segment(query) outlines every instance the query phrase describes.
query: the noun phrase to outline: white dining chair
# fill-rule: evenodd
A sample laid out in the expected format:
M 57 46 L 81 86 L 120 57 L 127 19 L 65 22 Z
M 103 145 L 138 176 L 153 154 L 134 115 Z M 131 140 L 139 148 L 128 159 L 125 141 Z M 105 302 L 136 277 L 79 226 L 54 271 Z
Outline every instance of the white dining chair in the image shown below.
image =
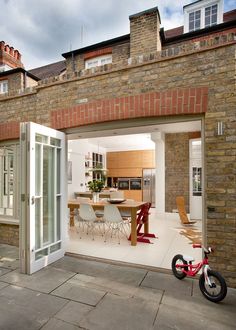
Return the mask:
M 80 205 L 80 216 L 87 228 L 87 234 L 88 236 L 89 232 L 92 234 L 92 238 L 94 241 L 94 229 L 96 225 L 100 225 L 102 222 L 102 220 L 97 217 L 95 213 L 95 212 L 90 204 L 86 204 L 82 203 Z
M 129 210 L 120 210 L 120 213 L 123 220 L 125 226 L 124 227 L 128 236 L 130 234 L 130 230 L 131 216 L 131 211 Z M 132 199 L 126 199 L 126 203 L 133 202 L 135 201 Z
M 81 218 L 80 213 L 80 209 L 77 209 L 76 215 L 75 213 L 78 223 L 77 233 L 78 232 L 80 232 L 82 230 L 84 233 L 85 225 L 85 221 Z M 77 197 L 76 200 L 79 201 L 80 204 L 85 204 L 90 201 L 90 198 L 88 197 Z
M 105 240 L 104 240 L 106 243 L 106 239 L 109 233 L 111 233 L 111 238 L 115 232 L 116 233 L 118 237 L 118 244 L 120 244 L 120 233 L 126 235 L 125 233 L 124 226 L 124 222 L 118 209 L 116 205 L 110 204 L 109 205 L 105 205 L 104 210 L 104 216 L 103 218 L 108 228 L 105 234 Z

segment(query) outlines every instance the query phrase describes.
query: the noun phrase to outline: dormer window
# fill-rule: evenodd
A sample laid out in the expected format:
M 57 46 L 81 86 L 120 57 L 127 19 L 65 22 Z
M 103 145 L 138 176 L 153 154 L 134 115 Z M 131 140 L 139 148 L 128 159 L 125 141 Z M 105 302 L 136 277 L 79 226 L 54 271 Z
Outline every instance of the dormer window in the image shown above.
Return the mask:
M 92 58 L 85 61 L 85 69 L 89 69 L 93 67 L 101 66 L 107 64 L 112 63 L 112 54 L 107 54 L 109 55 L 105 55 Z
M 209 27 L 223 22 L 223 0 L 200 0 L 185 6 L 184 7 L 184 33 L 190 32 Z

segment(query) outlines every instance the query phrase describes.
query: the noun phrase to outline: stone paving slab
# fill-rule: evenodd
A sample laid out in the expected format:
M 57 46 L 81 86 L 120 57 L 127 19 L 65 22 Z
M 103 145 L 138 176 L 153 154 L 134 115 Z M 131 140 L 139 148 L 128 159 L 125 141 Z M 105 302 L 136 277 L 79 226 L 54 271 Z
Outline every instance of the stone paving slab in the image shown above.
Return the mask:
M 9 284 L 8 283 L 0 282 L 0 290 L 8 286 Z
M 229 295 L 221 302 L 217 304 L 209 301 L 202 296 L 194 296 L 190 297 L 184 296 L 174 296 L 167 292 L 163 297 L 161 307 L 158 313 L 157 324 L 160 316 L 160 323 L 164 316 L 168 314 L 167 310 L 175 310 L 174 317 L 168 317 L 167 319 L 174 323 L 176 318 L 181 326 L 181 319 L 177 317 L 181 314 L 185 315 L 187 318 L 186 324 L 193 326 L 197 326 L 194 320 L 202 320 L 202 324 L 204 324 L 204 328 L 208 329 L 207 323 L 208 321 L 209 329 L 213 329 L 218 323 L 218 326 L 214 328 L 216 329 L 235 329 L 236 319 L 236 290 L 229 290 Z M 163 310 L 163 316 L 162 313 L 162 308 Z
M 41 330 L 75 330 L 82 329 L 72 324 L 68 323 L 65 322 L 54 318 L 52 318 L 47 324 L 40 329 Z
M 45 293 L 48 293 L 55 289 L 69 279 L 75 275 L 75 273 L 69 272 L 62 269 L 58 269 L 47 267 L 37 272 L 32 275 L 28 275 L 19 273 L 19 270 L 16 270 L 1 276 L 1 281 L 6 282 L 10 284 L 16 285 L 34 290 Z
M 8 286 L 0 291 L 0 329 L 7 330 L 32 330 L 39 329 L 56 313 L 68 302 L 67 300 L 27 289 L 15 286 Z
M 193 311 L 187 314 L 183 309 L 176 306 L 175 307 L 166 305 L 161 305 L 158 314 L 153 330 L 178 330 L 176 329 L 183 330 L 197 330 L 201 329 L 214 330 L 234 330 L 235 326 L 223 324 L 213 320 L 209 320 L 209 318 L 202 315 L 197 314 Z
M 107 329 L 118 330 L 146 330 L 150 329 L 153 324 L 155 320 L 157 309 L 159 304 L 154 302 L 136 298 L 127 298 L 114 295 L 108 293 L 97 306 L 97 307 L 87 314 L 81 322 L 79 323 L 80 327 L 91 330 L 103 330 Z
M 102 277 L 107 279 L 117 281 L 115 282 L 125 283 L 131 285 L 139 285 L 145 276 L 147 272 L 145 269 L 136 268 L 125 266 L 121 266 L 109 264 L 101 262 L 87 260 L 70 257 L 67 256 L 52 264 L 51 266 L 57 268 L 64 269 L 70 271 L 88 275 L 96 277 Z
M 81 259 L 67 256 L 65 256 L 51 265 L 51 267 L 62 269 L 76 273 L 80 273 L 89 275 L 94 276 L 99 276 L 104 274 L 109 266 L 107 263 L 105 263 L 93 261 Z
M 9 273 L 11 270 L 4 268 L 0 268 L 0 277 L 5 274 Z
M 5 257 L 0 259 L 0 267 L 3 268 L 11 270 L 15 270 L 19 268 L 19 260 L 11 259 L 7 257 Z
M 189 296 L 192 294 L 193 286 L 193 281 L 195 281 L 195 279 L 186 278 L 183 280 L 178 280 L 178 279 L 173 276 L 175 275 L 160 273 L 161 272 L 156 272 L 148 271 L 147 275 L 141 284 L 142 287 L 147 287 L 154 288 L 159 290 L 163 290 L 166 292 L 177 293 L 183 295 L 183 294 Z
M 93 306 L 96 306 L 101 299 L 103 298 L 107 291 L 103 291 L 87 287 L 81 286 L 79 282 L 74 281 L 73 283 L 68 282 L 62 285 L 51 293 L 53 295 L 79 302 Z
M 80 303 L 72 301 L 71 301 L 63 307 L 54 317 L 57 319 L 61 319 L 59 320 L 70 323 L 74 325 L 79 326 L 79 322 L 91 311 L 92 311 L 94 307 L 90 306 Z
M 19 268 L 19 248 L 14 246 L 10 246 L 5 244 L 0 244 L 0 267 L 1 267 L 12 270 Z
M 18 260 L 19 258 L 19 248 L 17 247 L 5 244 L 0 244 L 0 259 L 2 256 L 11 258 L 12 259 Z
M 150 300 L 151 299 L 155 301 L 160 301 L 164 291 L 150 288 L 144 288 L 121 283 L 115 281 L 111 281 L 105 278 L 97 277 L 90 276 L 81 274 L 78 274 L 68 281 L 68 283 L 79 283 L 79 285 L 85 287 L 99 290 L 121 296 L 126 297 L 137 297 Z

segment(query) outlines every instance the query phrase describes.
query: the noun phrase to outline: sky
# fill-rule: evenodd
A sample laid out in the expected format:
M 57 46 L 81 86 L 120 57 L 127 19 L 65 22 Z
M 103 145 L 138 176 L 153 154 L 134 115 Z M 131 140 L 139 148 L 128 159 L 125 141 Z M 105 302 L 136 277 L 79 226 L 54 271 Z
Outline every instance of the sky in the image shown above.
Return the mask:
M 158 6 L 161 18 L 161 25 L 165 30 L 182 25 L 183 25 L 183 6 L 195 1 L 173 0 L 0 0 L 0 41 L 3 40 L 8 44 L 18 50 L 22 55 L 22 61 L 26 70 L 38 67 L 62 60 L 61 54 L 79 48 L 124 35 L 129 33 L 129 16 L 138 12 Z M 236 0 L 224 0 L 224 11 L 228 11 L 236 8 Z

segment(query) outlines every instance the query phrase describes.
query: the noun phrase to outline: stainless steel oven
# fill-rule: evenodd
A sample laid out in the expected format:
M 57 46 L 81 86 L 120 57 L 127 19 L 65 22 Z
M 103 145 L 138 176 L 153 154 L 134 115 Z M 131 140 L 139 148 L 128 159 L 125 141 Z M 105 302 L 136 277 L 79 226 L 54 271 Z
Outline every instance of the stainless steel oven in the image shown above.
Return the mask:
M 130 190 L 141 190 L 142 188 L 142 179 L 140 178 L 130 178 Z
M 118 190 L 129 190 L 130 188 L 130 182 L 129 178 L 118 178 Z

